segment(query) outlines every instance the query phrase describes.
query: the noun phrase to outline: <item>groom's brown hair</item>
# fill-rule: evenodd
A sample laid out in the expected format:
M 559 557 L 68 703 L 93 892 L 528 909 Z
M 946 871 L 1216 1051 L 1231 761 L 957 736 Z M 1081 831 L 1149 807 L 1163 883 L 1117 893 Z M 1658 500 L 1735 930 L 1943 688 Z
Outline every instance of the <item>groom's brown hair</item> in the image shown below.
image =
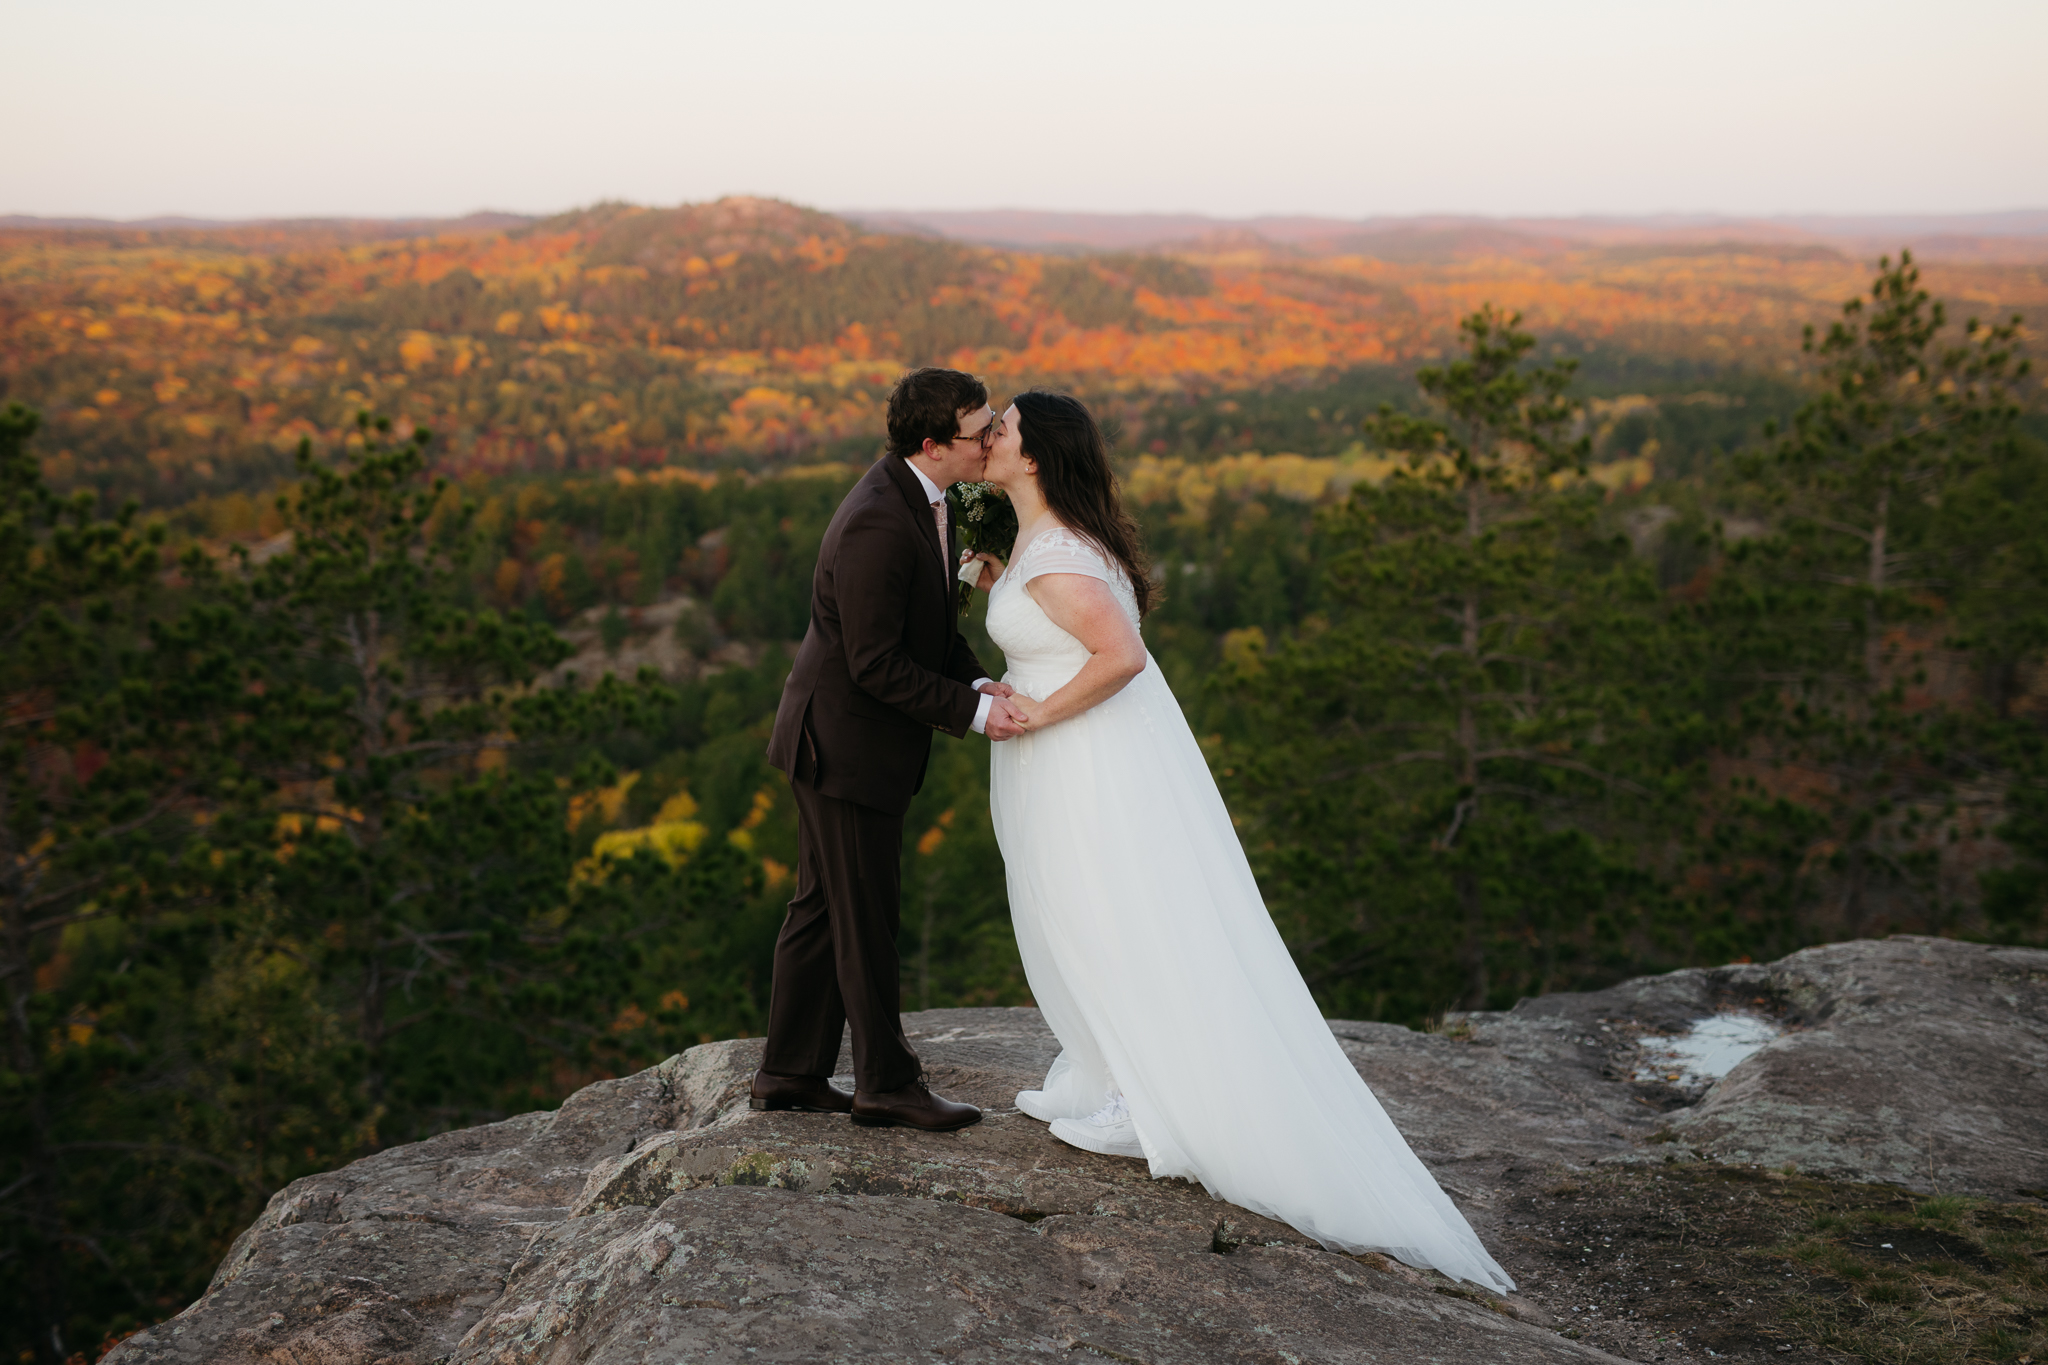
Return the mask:
M 958 435 L 960 412 L 980 407 L 988 402 L 988 392 L 983 382 L 968 373 L 940 367 L 921 367 L 900 377 L 887 399 L 886 419 L 889 453 L 907 458 L 920 452 L 926 438 L 943 445 Z

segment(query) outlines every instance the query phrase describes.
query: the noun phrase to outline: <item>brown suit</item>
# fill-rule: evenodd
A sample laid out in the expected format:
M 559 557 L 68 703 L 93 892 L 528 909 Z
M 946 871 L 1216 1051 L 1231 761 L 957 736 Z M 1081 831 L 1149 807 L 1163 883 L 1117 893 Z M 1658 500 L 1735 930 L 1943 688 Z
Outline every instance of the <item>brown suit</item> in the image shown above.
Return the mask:
M 800 851 L 796 891 L 777 945 L 764 1070 L 785 1076 L 827 1076 L 835 1066 L 843 1024 L 852 1025 L 857 1088 L 873 1094 L 896 1090 L 917 1080 L 920 1063 L 901 1032 L 897 952 L 903 814 L 922 783 L 934 729 L 959 737 L 969 730 L 980 701 L 971 683 L 988 675 L 957 630 L 953 542 L 942 552 L 924 488 L 899 456 L 877 461 L 843 501 L 824 535 L 814 576 L 810 625 L 785 686 L 768 751 L 769 762 L 789 775 L 798 808 Z

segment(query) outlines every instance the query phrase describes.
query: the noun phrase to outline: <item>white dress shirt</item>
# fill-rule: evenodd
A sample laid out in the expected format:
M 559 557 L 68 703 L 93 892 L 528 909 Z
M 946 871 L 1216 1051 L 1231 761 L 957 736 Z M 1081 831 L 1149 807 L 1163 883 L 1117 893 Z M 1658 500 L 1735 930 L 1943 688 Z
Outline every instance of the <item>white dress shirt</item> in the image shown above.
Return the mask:
M 974 733 L 985 733 L 986 722 L 992 705 L 993 694 L 981 690 L 982 684 L 993 681 L 985 677 L 976 681 L 973 686 L 980 695 L 977 711 L 970 727 Z M 914 460 L 906 459 L 906 464 L 923 488 L 928 504 L 943 501 L 945 492 L 915 464 Z M 942 543 L 941 548 L 943 559 L 946 548 Z

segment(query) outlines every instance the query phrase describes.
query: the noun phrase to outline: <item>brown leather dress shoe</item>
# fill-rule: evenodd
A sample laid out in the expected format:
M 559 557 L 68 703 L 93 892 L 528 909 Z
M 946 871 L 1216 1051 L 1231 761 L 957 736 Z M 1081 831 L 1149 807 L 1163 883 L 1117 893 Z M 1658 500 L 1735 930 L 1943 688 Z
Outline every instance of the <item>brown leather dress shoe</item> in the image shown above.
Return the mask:
M 808 1112 L 847 1113 L 854 1107 L 854 1097 L 832 1085 L 823 1077 L 784 1077 L 758 1069 L 752 1083 L 750 1109 L 757 1111 L 775 1111 L 792 1110 Z
M 896 1091 L 874 1094 L 855 1093 L 851 1109 L 852 1122 L 869 1127 L 905 1126 L 930 1131 L 949 1131 L 974 1124 L 982 1118 L 982 1112 L 974 1106 L 947 1100 L 932 1094 L 925 1082 L 919 1081 Z

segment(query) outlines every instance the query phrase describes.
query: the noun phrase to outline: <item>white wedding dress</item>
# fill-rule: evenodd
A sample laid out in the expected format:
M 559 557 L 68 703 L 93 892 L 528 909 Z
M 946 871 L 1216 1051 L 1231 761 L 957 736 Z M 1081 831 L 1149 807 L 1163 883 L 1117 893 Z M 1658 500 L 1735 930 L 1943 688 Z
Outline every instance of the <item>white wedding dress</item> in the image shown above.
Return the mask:
M 1149 654 L 1146 668 L 1115 697 L 1042 731 L 992 746 L 991 801 L 1020 951 L 1033 996 L 1063 1049 L 1029 1106 L 1045 1118 L 1079 1118 L 1096 1112 L 1114 1089 L 1124 1095 L 1153 1176 L 1197 1180 L 1214 1196 L 1287 1223 L 1328 1247 L 1349 1252 L 1370 1250 L 1503 1292 L 1513 1285 L 1411 1150 L 1334 1039 L 1265 909 L 1226 807 L 1176 700 Z M 1139 615 L 1126 577 L 1085 538 L 1058 526 L 1027 544 L 992 587 L 986 627 L 1008 662 L 1005 682 L 1041 700 L 1070 680 L 1090 657 L 1081 643 L 1050 620 L 1023 586 L 1042 573 L 1076 573 L 1108 581 L 1135 625 Z

